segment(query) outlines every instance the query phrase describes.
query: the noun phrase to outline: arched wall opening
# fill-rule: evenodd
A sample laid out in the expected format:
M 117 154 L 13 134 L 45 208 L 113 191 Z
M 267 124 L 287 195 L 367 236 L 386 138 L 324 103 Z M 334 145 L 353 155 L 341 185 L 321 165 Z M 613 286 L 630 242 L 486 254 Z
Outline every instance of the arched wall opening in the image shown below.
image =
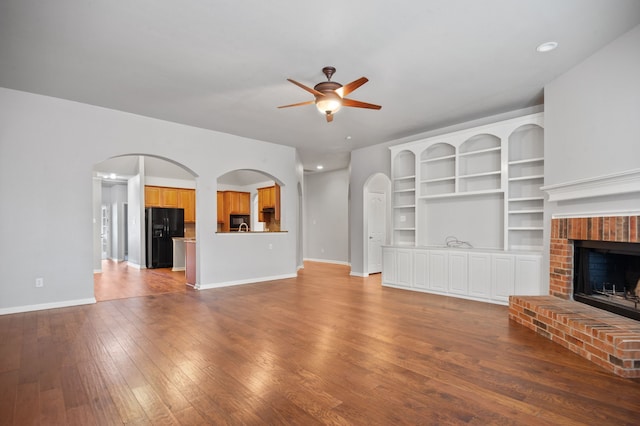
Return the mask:
M 280 179 L 264 171 L 253 169 L 236 169 L 220 175 L 217 179 L 217 232 L 273 232 L 284 231 L 285 227 L 282 220 L 281 212 L 285 210 L 281 204 L 283 193 L 287 189 Z
M 102 268 L 102 259 L 109 259 L 119 261 L 126 261 L 131 265 L 138 268 L 146 268 L 146 254 L 145 207 L 159 203 L 178 203 L 174 207 L 184 208 L 190 212 L 185 219 L 184 229 L 185 235 L 194 236 L 196 223 L 195 210 L 196 173 L 188 167 L 169 158 L 146 154 L 134 153 L 111 157 L 93 166 L 93 215 L 94 219 L 93 242 L 93 272 L 100 272 Z M 145 186 L 160 190 L 158 199 L 153 201 L 145 200 Z M 165 187 L 170 200 L 163 197 Z

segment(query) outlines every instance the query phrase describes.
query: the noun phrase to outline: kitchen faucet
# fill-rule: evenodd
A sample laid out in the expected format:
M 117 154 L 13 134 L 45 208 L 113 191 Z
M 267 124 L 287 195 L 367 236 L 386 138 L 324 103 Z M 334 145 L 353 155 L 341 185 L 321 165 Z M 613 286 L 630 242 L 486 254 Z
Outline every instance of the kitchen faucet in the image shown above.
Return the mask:
M 249 228 L 247 224 L 243 222 L 239 225 L 238 232 L 244 232 L 243 229 L 243 225 L 245 229 L 246 227 L 246 232 L 250 232 L 249 231 Z

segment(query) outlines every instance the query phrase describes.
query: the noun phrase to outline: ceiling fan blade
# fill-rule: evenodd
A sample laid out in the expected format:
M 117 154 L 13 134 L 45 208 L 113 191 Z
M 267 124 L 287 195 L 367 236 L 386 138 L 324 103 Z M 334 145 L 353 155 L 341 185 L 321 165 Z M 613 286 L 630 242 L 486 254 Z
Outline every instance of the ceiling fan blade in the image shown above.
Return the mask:
M 345 98 L 343 98 L 342 103 L 343 106 L 350 107 L 373 109 L 380 110 L 382 106 L 378 105 L 372 104 L 359 101 Z
M 280 106 L 278 106 L 278 108 L 282 108 L 293 107 L 301 106 L 313 104 L 315 103 L 315 100 L 310 100 L 312 101 L 307 101 L 298 103 Z
M 314 95 L 319 96 L 325 96 L 324 93 L 321 92 L 306 86 L 292 79 L 286 79 L 290 82 L 296 85 Z
M 331 114 L 327 113 L 326 115 L 326 119 L 328 123 L 333 121 L 333 114 Z
M 352 82 L 345 85 L 341 88 L 336 90 L 342 97 L 346 96 L 361 86 L 369 80 L 365 77 L 362 77 Z

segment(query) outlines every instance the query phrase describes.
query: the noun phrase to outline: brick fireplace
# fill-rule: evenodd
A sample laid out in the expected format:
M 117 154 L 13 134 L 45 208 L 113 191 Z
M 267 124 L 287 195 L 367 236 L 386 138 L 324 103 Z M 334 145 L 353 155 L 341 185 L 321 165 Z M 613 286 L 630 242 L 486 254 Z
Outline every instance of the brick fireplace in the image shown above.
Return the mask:
M 640 378 L 640 322 L 571 300 L 573 293 L 573 240 L 608 241 L 615 242 L 640 243 L 640 216 L 611 216 L 603 217 L 558 218 L 552 220 L 550 242 L 550 267 L 549 296 L 512 296 L 510 300 L 509 315 L 511 319 L 562 345 L 570 350 L 620 376 L 631 378 Z
M 612 217 L 568 218 L 552 219 L 550 257 L 550 295 L 566 299 L 570 299 L 573 292 L 573 240 L 606 241 L 639 243 L 640 216 L 616 216 Z

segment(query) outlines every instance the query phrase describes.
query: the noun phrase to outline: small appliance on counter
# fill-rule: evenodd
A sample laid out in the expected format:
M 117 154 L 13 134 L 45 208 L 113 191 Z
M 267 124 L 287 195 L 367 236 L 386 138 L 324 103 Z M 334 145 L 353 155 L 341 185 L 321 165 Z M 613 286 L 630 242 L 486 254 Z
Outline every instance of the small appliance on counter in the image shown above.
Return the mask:
M 246 229 L 243 229 L 248 232 L 249 231 L 250 219 L 250 215 L 232 215 L 234 214 L 230 215 L 230 231 L 234 232 L 235 231 L 239 231 L 242 224 L 246 224 Z
M 147 268 L 160 268 L 173 266 L 173 237 L 184 237 L 184 209 L 180 208 L 166 208 L 150 207 L 145 209 L 146 237 L 146 262 Z

